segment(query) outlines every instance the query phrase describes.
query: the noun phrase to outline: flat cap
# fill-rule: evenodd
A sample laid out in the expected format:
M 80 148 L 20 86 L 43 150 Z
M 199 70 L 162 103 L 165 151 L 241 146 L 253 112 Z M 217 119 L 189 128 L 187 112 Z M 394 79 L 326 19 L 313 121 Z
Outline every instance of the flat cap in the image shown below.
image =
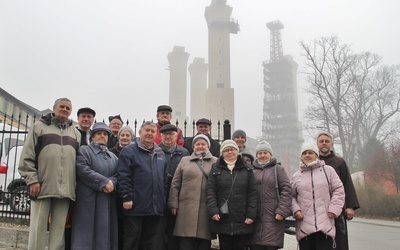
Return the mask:
M 157 112 L 163 111 L 167 111 L 172 112 L 172 108 L 170 106 L 166 105 L 160 105 L 159 107 L 158 105 Z
M 96 112 L 92 109 L 88 107 L 83 107 L 85 108 L 80 108 L 77 112 L 77 116 L 78 116 L 82 113 L 89 113 L 93 115 L 94 117 L 96 114 Z
M 168 132 L 169 131 L 173 131 L 177 132 L 177 127 L 171 124 L 166 124 L 162 126 L 160 130 L 160 133 Z
M 206 124 L 211 126 L 212 125 L 211 121 L 205 118 L 202 118 L 198 120 L 197 119 L 196 126 L 200 124 Z

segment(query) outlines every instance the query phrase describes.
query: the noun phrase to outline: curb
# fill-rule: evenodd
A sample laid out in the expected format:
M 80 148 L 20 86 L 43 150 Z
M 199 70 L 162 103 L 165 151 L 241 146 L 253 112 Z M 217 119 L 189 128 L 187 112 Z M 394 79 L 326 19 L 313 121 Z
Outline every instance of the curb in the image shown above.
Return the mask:
M 389 227 L 394 228 L 400 228 L 400 222 L 398 221 L 389 221 L 383 220 L 369 219 L 365 218 L 355 217 L 354 219 L 350 221 L 350 222 L 354 222 L 367 224 L 381 226 Z M 347 222 L 349 223 L 349 221 Z

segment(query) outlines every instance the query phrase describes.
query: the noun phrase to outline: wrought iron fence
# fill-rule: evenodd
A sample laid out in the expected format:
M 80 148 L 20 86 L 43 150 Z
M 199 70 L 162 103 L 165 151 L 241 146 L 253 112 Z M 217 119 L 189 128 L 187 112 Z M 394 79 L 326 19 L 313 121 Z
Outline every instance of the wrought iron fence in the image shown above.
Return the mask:
M 16 219 L 29 220 L 30 208 L 30 201 L 29 190 L 24 180 L 18 173 L 18 164 L 23 145 L 28 131 L 31 124 L 28 124 L 28 121 L 35 122 L 36 117 L 29 117 L 29 116 L 22 118 L 20 116 L 16 119 L 12 116 L 4 115 L 3 121 L 6 123 L 0 123 L 0 156 L 1 160 L 0 171 L 0 218 Z M 216 141 L 221 142 L 226 139 L 229 139 L 231 134 L 230 122 L 226 119 L 222 125 L 219 120 L 216 125 L 218 133 L 216 137 L 212 136 Z M 191 123 L 184 121 L 182 128 L 177 120 L 176 122 L 176 126 L 181 127 L 184 137 L 194 136 L 197 132 L 194 119 Z M 132 127 L 136 133 L 139 125 L 136 118 L 133 123 L 133 126 L 129 124 L 129 120 L 126 121 L 126 124 Z

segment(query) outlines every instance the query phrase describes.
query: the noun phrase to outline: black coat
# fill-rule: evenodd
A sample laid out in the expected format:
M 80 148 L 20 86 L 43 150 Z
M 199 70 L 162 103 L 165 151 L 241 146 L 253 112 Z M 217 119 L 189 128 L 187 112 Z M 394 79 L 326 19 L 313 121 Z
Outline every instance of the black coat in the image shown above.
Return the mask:
M 229 215 L 221 216 L 220 221 L 211 220 L 211 232 L 219 234 L 238 235 L 252 234 L 254 230 L 253 224 L 248 225 L 244 223 L 247 217 L 255 221 L 257 214 L 258 193 L 255 178 L 252 169 L 247 167 L 241 156 L 239 155 L 232 172 L 228 168 L 226 163 L 222 157 L 214 164 L 209 177 L 206 190 L 207 200 L 207 205 L 208 213 L 210 218 L 214 215 L 219 213 L 218 207 L 228 198 L 234 177 L 237 175 L 229 201 Z

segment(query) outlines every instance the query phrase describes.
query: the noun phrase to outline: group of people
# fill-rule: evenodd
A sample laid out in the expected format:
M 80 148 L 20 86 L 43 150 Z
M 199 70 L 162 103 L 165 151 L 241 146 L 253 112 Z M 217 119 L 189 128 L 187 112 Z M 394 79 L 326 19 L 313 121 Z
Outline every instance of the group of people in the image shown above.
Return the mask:
M 78 126 L 71 121 L 72 104 L 68 98 L 60 98 L 55 101 L 52 113 L 46 115 L 33 125 L 27 136 L 21 157 L 19 171 L 28 185 L 31 198 L 31 216 L 28 249 L 45 249 L 47 227 L 50 216 L 48 249 L 139 249 L 170 250 L 211 249 L 211 240 L 218 237 L 220 249 L 240 249 L 269 250 L 282 248 L 284 240 L 285 218 L 293 214 L 296 220 L 296 234 L 300 249 L 348 249 L 347 233 L 335 228 L 335 219 L 343 215 L 351 219 L 359 206 L 349 172 L 344 160 L 333 153 L 332 135 L 325 133 L 319 134 L 316 143 L 303 143 L 301 150 L 299 169 L 290 180 L 284 169 L 273 155 L 272 146 L 264 140 L 256 146 L 254 157 L 246 145 L 246 132 L 237 129 L 232 135 L 232 140 L 224 140 L 221 145 L 210 137 L 212 121 L 203 118 L 196 121 L 197 134 L 184 140 L 181 129 L 171 124 L 172 108 L 165 104 L 157 108 L 157 124 L 146 120 L 140 127 L 137 140 L 132 128 L 123 125 L 123 121 L 119 115 L 109 117 L 109 125 L 102 122 L 94 123 L 96 112 L 88 107 L 77 110 Z M 66 215 L 72 211 L 72 236 L 65 238 Z

